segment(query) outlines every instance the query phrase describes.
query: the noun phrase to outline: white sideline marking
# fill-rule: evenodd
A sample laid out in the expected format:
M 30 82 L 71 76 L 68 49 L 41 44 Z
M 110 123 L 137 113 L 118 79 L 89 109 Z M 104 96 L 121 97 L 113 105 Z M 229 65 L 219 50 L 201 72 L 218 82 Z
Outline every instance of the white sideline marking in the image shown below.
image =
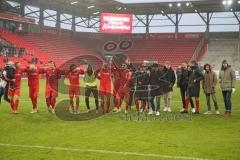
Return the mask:
M 208 160 L 210 159 L 200 158 L 193 157 L 177 156 L 164 155 L 158 154 L 147 154 L 135 152 L 124 152 L 112 151 L 106 150 L 88 149 L 73 148 L 59 147 L 50 147 L 46 146 L 32 145 L 26 145 L 14 144 L 10 144 L 0 143 L 0 146 L 5 147 L 11 147 L 28 148 L 46 149 L 51 150 L 65 151 L 82 152 L 88 152 L 104 154 L 122 155 L 125 156 L 139 156 L 144 157 L 161 158 L 173 159 L 190 160 Z

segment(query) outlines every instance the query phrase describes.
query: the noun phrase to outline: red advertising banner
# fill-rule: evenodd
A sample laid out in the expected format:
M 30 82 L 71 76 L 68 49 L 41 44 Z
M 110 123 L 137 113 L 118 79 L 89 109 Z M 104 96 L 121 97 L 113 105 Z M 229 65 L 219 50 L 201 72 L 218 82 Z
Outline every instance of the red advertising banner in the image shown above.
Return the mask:
M 2 19 L 6 20 L 19 22 L 24 23 L 28 23 L 35 24 L 35 20 L 30 18 L 27 18 L 19 16 L 6 13 L 0 13 L 0 19 Z
M 102 13 L 101 16 L 100 31 L 104 33 L 132 33 L 132 14 L 120 14 L 106 13 Z

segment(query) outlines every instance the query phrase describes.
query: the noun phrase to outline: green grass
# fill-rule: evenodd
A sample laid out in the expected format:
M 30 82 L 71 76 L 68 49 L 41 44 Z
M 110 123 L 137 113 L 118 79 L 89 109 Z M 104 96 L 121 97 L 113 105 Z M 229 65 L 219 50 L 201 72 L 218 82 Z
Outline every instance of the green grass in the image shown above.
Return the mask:
M 38 104 L 40 113 L 34 114 L 30 114 L 31 104 L 28 98 L 28 89 L 26 81 L 23 81 L 22 86 L 21 98 L 19 110 L 20 114 L 16 115 L 10 114 L 10 107 L 5 102 L 1 104 L 0 111 L 0 144 L 6 144 L 53 147 L 59 147 L 83 149 L 91 149 L 124 152 L 134 152 L 148 154 L 155 154 L 172 156 L 195 157 L 209 159 L 223 159 L 221 160 L 239 159 L 240 153 L 240 113 L 239 106 L 240 88 L 238 83 L 236 93 L 232 96 L 233 108 L 233 116 L 230 118 L 225 118 L 221 115 L 194 115 L 192 121 L 127 121 L 120 119 L 118 114 L 111 114 L 95 119 L 88 121 L 62 121 L 55 116 L 47 112 L 45 103 L 44 90 L 45 81 L 42 79 L 40 89 L 39 102 Z M 75 151 L 71 150 L 65 151 L 46 148 L 29 148 L 9 146 L 0 146 L 0 160 L 22 159 L 27 160 L 33 159 L 50 160 L 88 159 L 92 160 L 99 159 L 123 160 L 134 159 L 169 159 L 161 157 L 149 157 L 133 155 L 119 155 L 111 153 L 102 153 L 83 151 Z M 175 87 L 173 107 L 174 112 L 178 112 L 181 106 L 179 90 Z M 223 100 L 218 86 L 217 95 L 221 113 L 224 112 Z M 202 93 L 201 98 L 201 113 L 204 113 L 207 109 L 205 101 L 205 97 Z M 81 98 L 81 109 L 85 110 L 84 98 Z M 60 94 L 58 100 L 67 98 L 67 95 Z M 94 106 L 92 101 L 90 102 Z

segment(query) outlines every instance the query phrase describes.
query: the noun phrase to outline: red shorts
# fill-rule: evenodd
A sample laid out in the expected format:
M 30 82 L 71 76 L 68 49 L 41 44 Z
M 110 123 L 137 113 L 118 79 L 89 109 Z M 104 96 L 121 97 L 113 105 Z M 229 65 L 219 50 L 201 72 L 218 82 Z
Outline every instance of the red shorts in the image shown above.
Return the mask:
M 69 90 L 69 97 L 72 98 L 75 96 L 77 98 L 79 98 L 80 92 L 80 87 L 76 86 L 78 87 L 75 86 L 71 87 L 70 85 Z
M 113 95 L 116 96 L 118 91 L 120 87 L 120 86 L 117 82 L 115 85 L 114 83 Z
M 39 87 L 38 86 L 36 87 L 29 87 L 29 97 L 32 98 L 37 98 L 38 96 L 39 91 Z
M 102 96 L 106 95 L 107 96 L 111 96 L 111 85 L 102 85 L 101 87 L 100 85 L 99 91 L 99 95 Z
M 125 97 L 127 99 L 131 98 L 130 97 L 130 88 L 119 88 L 119 89 L 117 93 L 117 98 L 120 98 Z
M 13 88 L 15 89 L 9 88 L 8 91 L 8 96 L 12 97 L 15 96 L 20 96 L 20 88 Z

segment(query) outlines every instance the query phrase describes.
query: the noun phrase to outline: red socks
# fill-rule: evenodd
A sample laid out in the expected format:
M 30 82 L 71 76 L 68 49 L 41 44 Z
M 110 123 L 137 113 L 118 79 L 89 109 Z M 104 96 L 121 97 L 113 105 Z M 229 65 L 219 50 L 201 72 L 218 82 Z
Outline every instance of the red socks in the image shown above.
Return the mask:
M 49 110 L 51 103 L 51 102 L 50 98 L 46 98 L 46 103 Z
M 17 98 L 15 101 L 15 109 L 17 112 L 19 104 L 19 100 Z
M 56 97 L 50 97 L 52 98 L 48 97 L 50 98 L 46 98 L 46 103 L 48 108 L 52 107 L 50 108 L 54 109 L 55 108 L 56 102 Z
M 14 100 L 12 98 L 10 101 L 11 110 L 14 111 L 15 111 L 15 109 Z
M 145 112 L 146 105 L 146 101 L 145 99 L 142 103 L 142 111 Z
M 51 103 L 52 109 L 55 109 L 56 101 L 56 97 L 52 97 Z
M 186 97 L 186 105 L 185 109 L 188 113 L 189 100 L 189 97 Z
M 137 112 L 139 111 L 139 103 L 136 99 L 135 103 Z
M 200 108 L 200 102 L 198 98 L 196 98 L 196 112 L 200 113 L 199 112 Z
M 37 109 L 37 98 L 32 98 L 31 101 L 32 99 L 33 110 Z

